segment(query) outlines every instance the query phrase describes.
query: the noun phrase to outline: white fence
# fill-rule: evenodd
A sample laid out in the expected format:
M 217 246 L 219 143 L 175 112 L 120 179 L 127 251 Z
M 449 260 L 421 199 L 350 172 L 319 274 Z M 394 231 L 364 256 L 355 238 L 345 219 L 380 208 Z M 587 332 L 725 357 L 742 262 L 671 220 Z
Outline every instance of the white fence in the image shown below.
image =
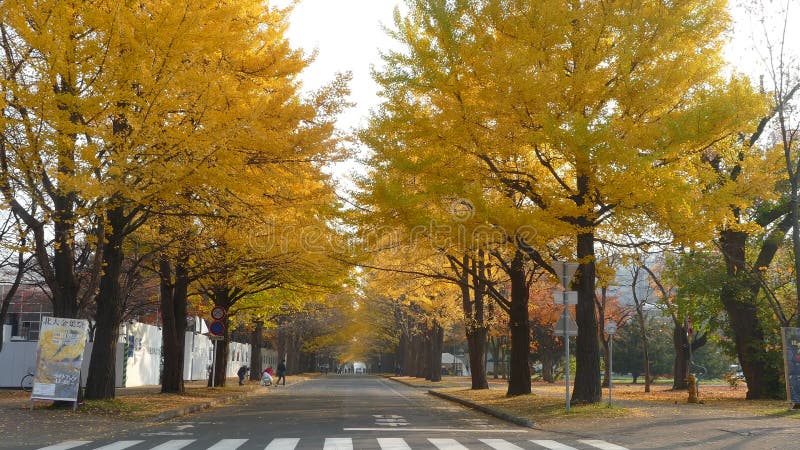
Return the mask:
M 117 345 L 116 387 L 130 387 L 160 384 L 161 358 L 161 329 L 151 325 L 135 323 L 122 325 L 120 339 Z M 0 352 L 0 388 L 19 388 L 22 377 L 35 369 L 37 341 L 11 341 L 11 327 L 7 325 L 3 327 L 4 339 L 3 348 Z M 184 376 L 186 380 L 203 380 L 208 378 L 208 370 L 212 361 L 212 340 L 199 332 L 206 331 L 202 325 L 187 332 L 185 337 Z M 231 342 L 229 346 L 229 357 L 226 376 L 235 378 L 237 370 L 243 365 L 250 366 L 251 352 L 250 344 Z M 87 374 L 93 344 L 89 342 L 84 353 L 82 373 Z M 276 356 L 267 351 L 261 353 L 269 355 L 270 360 L 277 360 Z M 82 378 L 85 385 L 86 376 Z M 202 319 L 196 322 L 202 324 Z

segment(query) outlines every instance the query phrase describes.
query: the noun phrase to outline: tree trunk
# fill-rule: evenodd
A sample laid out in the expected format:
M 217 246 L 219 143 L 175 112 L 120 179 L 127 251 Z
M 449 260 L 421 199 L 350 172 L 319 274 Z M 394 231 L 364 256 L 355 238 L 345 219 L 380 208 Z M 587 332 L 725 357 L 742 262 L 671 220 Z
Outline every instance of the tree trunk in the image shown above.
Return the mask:
M 260 381 L 264 368 L 262 365 L 262 350 L 264 346 L 264 323 L 260 320 L 255 320 L 255 327 L 251 335 L 251 339 L 250 341 L 251 345 L 250 380 L 255 381 Z
M 172 265 L 167 255 L 161 255 L 159 263 L 160 287 L 162 326 L 162 337 L 163 367 L 161 379 L 161 392 L 168 393 L 183 393 L 185 389 L 184 384 L 184 366 L 187 307 L 187 297 L 189 280 L 186 269 L 182 263 L 178 262 L 175 266 L 174 278 L 172 272 Z
M 491 348 L 491 352 L 493 361 L 493 378 L 498 380 L 501 363 L 500 348 L 501 338 L 489 338 L 492 343 Z
M 467 255 L 463 255 L 461 270 L 454 266 L 461 279 L 462 305 L 464 316 L 466 338 L 471 368 L 471 383 L 472 389 L 488 389 L 488 382 L 486 378 L 485 356 L 486 350 L 487 327 L 485 321 L 485 298 L 484 293 L 486 281 L 485 266 L 483 262 L 484 254 L 479 251 L 479 257 L 470 261 Z M 471 272 L 466 269 L 469 263 L 472 267 L 472 277 L 473 283 L 469 283 Z
M 645 322 L 645 318 L 641 307 L 637 307 L 637 313 L 639 318 L 640 332 L 642 343 L 644 369 L 645 383 L 645 392 L 647 393 L 651 392 L 651 382 L 652 380 L 650 368 L 650 362 L 648 350 L 648 345 Z
M 421 326 L 414 338 L 415 348 L 414 356 L 415 364 L 415 378 L 426 378 L 426 362 L 425 358 L 426 344 L 426 337 L 427 333 Z
M 107 212 L 113 232 L 107 237 L 107 241 L 103 246 L 103 263 L 104 269 L 97 298 L 97 306 L 96 319 L 97 325 L 95 339 L 91 356 L 85 394 L 85 399 L 115 399 L 115 387 L 116 351 L 122 317 L 123 300 L 121 296 L 120 274 L 122 269 L 123 255 L 122 245 L 123 237 L 123 212 L 118 208 Z
M 575 349 L 576 367 L 575 380 L 571 400 L 575 404 L 600 402 L 602 397 L 600 377 L 599 352 L 597 317 L 595 309 L 595 269 L 594 236 L 592 232 L 578 234 L 577 245 L 577 256 L 580 263 L 578 274 L 578 303 L 576 309 L 576 320 L 578 327 L 578 333 Z
M 745 258 L 747 233 L 727 230 L 721 233 L 722 237 L 721 241 L 726 264 L 727 279 L 721 290 L 722 303 L 727 312 L 733 334 L 734 346 L 748 386 L 747 399 L 785 399 L 784 385 L 781 379 L 782 365 L 779 354 L 766 352 L 767 345 L 762 324 L 758 316 L 758 309 L 755 302 L 759 288 L 757 281 L 750 278 L 745 266 Z M 759 267 L 765 265 L 759 262 Z
M 486 375 L 486 363 L 485 359 L 486 349 L 486 337 L 488 333 L 487 328 L 475 328 L 469 333 L 467 333 L 467 342 L 469 351 L 469 355 L 471 379 L 471 389 L 489 389 L 488 382 Z
M 689 345 L 685 328 L 675 321 L 673 332 L 673 345 L 675 352 L 675 357 L 673 367 L 673 390 L 684 390 L 688 388 L 687 378 L 689 373 Z
M 528 310 L 529 292 L 522 253 L 518 250 L 511 263 L 509 272 L 511 284 L 511 304 L 509 318 L 509 325 L 511 332 L 511 345 L 510 376 L 507 393 L 508 396 L 531 394 L 531 382 L 529 361 L 530 349 L 530 335 Z
M 543 381 L 550 383 L 555 383 L 555 376 L 553 368 L 554 361 L 549 354 L 545 354 L 541 356 L 542 372 L 542 377 Z
M 435 382 L 441 381 L 441 359 L 444 335 L 444 330 L 442 326 L 440 326 L 438 322 L 434 322 L 430 332 L 431 340 L 431 347 L 429 360 L 430 374 L 430 381 Z

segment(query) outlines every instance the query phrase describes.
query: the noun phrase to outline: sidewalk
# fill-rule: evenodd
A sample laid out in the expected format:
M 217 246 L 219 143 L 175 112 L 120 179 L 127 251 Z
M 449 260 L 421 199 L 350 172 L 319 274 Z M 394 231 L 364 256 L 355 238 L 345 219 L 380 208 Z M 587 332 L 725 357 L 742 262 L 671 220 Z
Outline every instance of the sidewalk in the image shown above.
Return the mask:
M 30 410 L 30 394 L 16 390 L 0 390 L 0 444 L 0 448 L 17 448 L 28 445 L 48 445 L 56 442 L 108 436 L 141 428 L 208 408 L 225 404 L 251 396 L 267 394 L 272 389 L 282 389 L 283 387 L 263 387 L 256 381 L 249 381 L 243 386 L 238 386 L 238 378 L 228 378 L 225 388 L 207 388 L 206 380 L 186 382 L 186 394 L 160 394 L 160 386 L 147 386 L 128 388 L 116 388 L 116 400 L 88 402 L 80 406 L 77 411 L 48 408 L 47 402 L 36 402 L 34 410 Z M 307 380 L 302 376 L 288 376 L 287 387 Z
M 506 398 L 499 394 L 501 407 L 491 406 L 465 398 L 475 393 L 487 393 L 487 391 L 467 391 L 471 385 L 468 379 L 446 378 L 441 382 L 433 383 L 419 380 L 388 377 L 394 381 L 419 389 L 424 389 L 430 394 L 483 412 L 514 424 L 532 428 L 554 430 L 567 430 L 602 424 L 606 429 L 620 423 L 637 423 L 643 426 L 651 426 L 655 423 L 666 425 L 681 421 L 704 422 L 712 421 L 722 423 L 729 421 L 760 423 L 775 421 L 797 425 L 800 414 L 788 410 L 786 402 L 774 401 L 755 401 L 722 399 L 710 397 L 704 403 L 688 404 L 685 392 L 677 391 L 667 400 L 651 400 L 618 398 L 615 389 L 612 409 L 607 407 L 607 398 L 587 410 L 585 406 L 573 406 L 570 413 L 566 413 L 563 387 L 554 385 L 547 387 L 541 385 L 533 386 L 533 397 Z M 490 392 L 504 391 L 507 387 L 505 381 L 489 380 Z M 533 404 L 535 402 L 546 405 L 529 408 L 519 408 L 519 403 Z M 526 410 L 522 415 L 514 408 Z M 710 386 L 704 386 L 706 392 L 710 390 Z M 636 389 L 644 389 L 640 384 Z M 701 390 L 701 400 L 705 391 Z M 603 395 L 607 395 L 606 387 Z

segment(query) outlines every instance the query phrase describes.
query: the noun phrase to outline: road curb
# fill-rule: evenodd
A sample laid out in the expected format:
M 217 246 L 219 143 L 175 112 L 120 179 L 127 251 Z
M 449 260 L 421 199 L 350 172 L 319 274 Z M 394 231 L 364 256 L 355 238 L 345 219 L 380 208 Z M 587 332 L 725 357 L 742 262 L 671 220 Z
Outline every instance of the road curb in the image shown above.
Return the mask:
M 517 425 L 529 428 L 535 428 L 535 422 L 531 419 L 519 417 L 499 410 L 482 405 L 447 394 L 433 390 L 428 390 L 428 393 L 434 396 L 442 398 L 468 407 L 480 411 L 484 413 Z
M 253 396 L 266 394 L 268 391 L 263 390 L 259 387 L 251 391 L 219 398 L 205 402 L 191 405 L 173 410 L 163 412 L 149 419 L 155 422 L 163 422 L 174 418 L 184 416 L 199 411 L 220 405 L 229 403 L 249 397 Z M 304 377 L 293 382 L 288 386 L 292 386 L 307 381 Z

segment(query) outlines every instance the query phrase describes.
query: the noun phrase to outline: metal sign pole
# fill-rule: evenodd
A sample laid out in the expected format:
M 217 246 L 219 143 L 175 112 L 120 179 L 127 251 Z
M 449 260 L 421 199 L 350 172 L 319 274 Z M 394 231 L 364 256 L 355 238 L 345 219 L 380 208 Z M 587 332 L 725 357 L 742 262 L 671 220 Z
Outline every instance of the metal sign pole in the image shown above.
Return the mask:
M 211 387 L 215 387 L 215 375 L 216 357 L 216 353 L 217 341 L 213 339 L 213 345 L 212 350 L 213 354 L 212 359 L 211 383 Z
M 570 350 L 569 348 L 570 344 L 569 340 L 569 336 L 567 332 L 567 315 L 568 307 L 565 303 L 564 308 L 564 327 L 563 334 L 565 342 L 565 397 L 566 411 L 569 412 L 570 408 L 570 397 L 569 393 L 570 381 Z
M 609 401 L 608 405 L 611 406 L 613 401 L 612 399 L 613 383 L 613 334 L 611 334 L 609 342 L 609 377 Z

